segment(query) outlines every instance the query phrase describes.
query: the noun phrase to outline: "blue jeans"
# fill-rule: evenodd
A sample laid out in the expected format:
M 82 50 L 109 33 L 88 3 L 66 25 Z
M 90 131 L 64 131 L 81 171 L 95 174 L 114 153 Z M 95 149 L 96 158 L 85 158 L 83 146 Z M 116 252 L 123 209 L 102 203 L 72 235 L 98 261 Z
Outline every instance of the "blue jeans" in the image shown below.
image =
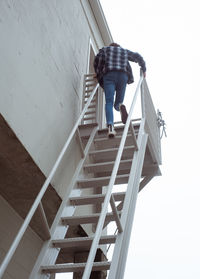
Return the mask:
M 106 117 L 107 125 L 111 124 L 112 126 L 114 122 L 113 117 L 113 106 L 118 112 L 119 110 L 119 105 L 123 102 L 125 94 L 126 86 L 128 80 L 128 76 L 125 72 L 115 71 L 110 71 L 103 76 L 103 81 L 105 96 L 106 103 L 105 105 Z M 115 97 L 115 103 L 114 100 L 114 95 Z M 115 96 L 115 92 L 116 90 L 116 94 Z

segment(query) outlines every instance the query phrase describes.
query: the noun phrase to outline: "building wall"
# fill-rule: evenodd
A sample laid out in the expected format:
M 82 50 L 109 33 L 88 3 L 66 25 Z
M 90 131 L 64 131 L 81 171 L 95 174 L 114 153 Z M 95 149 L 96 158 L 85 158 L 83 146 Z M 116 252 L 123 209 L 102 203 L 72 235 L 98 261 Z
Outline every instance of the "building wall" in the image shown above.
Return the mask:
M 88 64 L 89 43 L 91 38 L 97 44 L 103 44 L 88 2 L 77 0 L 52 0 L 36 1 L 20 0 L 1 0 L 0 5 L 0 36 L 1 40 L 0 49 L 0 112 L 8 123 L 34 160 L 47 177 L 80 112 L 81 108 L 83 77 L 87 70 Z M 80 155 L 76 147 L 72 153 L 71 165 L 67 167 L 69 179 L 76 165 Z M 54 186 L 62 197 L 65 186 L 56 179 Z
M 82 106 L 82 96 L 83 78 L 88 69 L 90 42 L 92 42 L 96 52 L 103 45 L 103 41 L 88 1 L 84 0 L 36 0 L 32 1 L 26 0 L 0 0 L 0 112 L 39 168 L 47 177 L 72 129 L 74 124 L 80 113 Z M 9 266 L 3 278 L 27 279 L 43 242 L 32 230 L 28 229 Z M 22 220 L 4 199 L 0 198 L 0 261 L 2 260 L 21 224 Z M 71 143 L 70 149 L 64 158 L 52 184 L 62 198 L 65 194 L 81 155 L 80 151 L 77 147 L 77 143 L 75 139 Z
M 28 278 L 33 265 L 37 257 L 43 243 L 39 237 L 29 228 L 28 228 L 19 245 L 15 253 L 13 258 L 10 263 L 7 270 L 4 275 L 2 279 L 26 279 Z M 4 199 L 0 195 L 0 228 L 1 226 L 0 233 L 0 262 L 1 262 L 14 238 L 19 228 L 22 223 L 22 218 L 18 215 L 16 213 Z

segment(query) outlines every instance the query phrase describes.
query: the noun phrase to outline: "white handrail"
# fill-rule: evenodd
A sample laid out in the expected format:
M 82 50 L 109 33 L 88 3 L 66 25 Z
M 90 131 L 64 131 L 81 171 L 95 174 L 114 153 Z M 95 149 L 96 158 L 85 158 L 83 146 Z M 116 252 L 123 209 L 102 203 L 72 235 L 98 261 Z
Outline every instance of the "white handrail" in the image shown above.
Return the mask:
M 99 242 L 103 228 L 104 223 L 108 208 L 112 192 L 113 187 L 119 167 L 120 161 L 125 143 L 133 111 L 140 89 L 143 79 L 143 74 L 142 74 L 138 83 L 129 112 L 125 127 L 123 132 L 122 137 L 118 151 L 114 165 L 109 183 L 107 189 L 107 191 L 102 209 L 99 219 L 95 234 L 90 251 L 86 265 L 83 275 L 82 279 L 89 279 L 91 273 L 94 260 Z
M 74 136 L 77 129 L 81 121 L 91 102 L 93 98 L 96 93 L 99 86 L 99 84 L 97 84 L 91 94 L 83 110 L 73 128 L 65 144 L 56 161 L 49 175 L 45 181 L 41 189 L 32 206 L 24 221 L 15 238 L 3 261 L 0 267 L 0 277 L 1 279 L 13 255 L 29 224 L 37 208 L 53 177 L 71 141 Z
M 130 238 L 130 234 L 133 220 L 134 212 L 139 185 L 139 181 L 141 176 L 142 169 L 146 143 L 147 141 L 147 136 L 144 129 L 145 119 L 143 118 L 141 122 L 137 140 L 138 148 L 138 152 L 134 153 L 129 178 L 126 194 L 124 202 L 122 215 L 120 220 L 123 228 L 124 228 L 123 235 L 118 237 L 115 243 L 115 246 L 113 254 L 112 261 L 109 274 L 109 279 L 122 279 L 128 250 L 128 246 Z

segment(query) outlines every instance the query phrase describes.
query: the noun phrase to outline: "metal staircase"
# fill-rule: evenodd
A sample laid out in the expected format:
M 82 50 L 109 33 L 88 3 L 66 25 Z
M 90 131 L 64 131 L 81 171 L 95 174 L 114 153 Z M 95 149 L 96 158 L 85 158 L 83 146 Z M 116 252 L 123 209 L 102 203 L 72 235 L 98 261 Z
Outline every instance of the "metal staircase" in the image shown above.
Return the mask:
M 141 76 L 134 96 L 127 121 L 125 126 L 120 123 L 115 124 L 117 135 L 112 139 L 107 138 L 107 129 L 100 129 L 97 120 L 94 108 L 98 106 L 98 86 L 95 82 L 92 75 L 86 75 L 84 86 L 84 108 L 49 176 L 43 186 L 10 250 L 1 266 L 0 273 L 0 279 L 19 242 L 42 198 L 56 170 L 74 135 L 78 136 L 78 142 L 81 149 L 82 157 L 77 167 L 69 186 L 69 190 L 64 198 L 49 232 L 49 239 L 44 244 L 40 254 L 29 278 L 33 279 L 52 278 L 54 274 L 67 272 L 74 273 L 74 278 L 95 278 L 95 272 L 101 272 L 101 278 L 118 279 L 123 278 L 135 206 L 138 193 L 155 175 L 159 175 L 160 154 L 159 139 L 159 129 L 156 123 L 156 113 L 151 109 L 151 120 L 153 124 L 146 119 L 148 115 L 146 100 L 150 97 L 145 79 Z M 137 99 L 141 92 L 142 97 L 143 111 L 142 118 L 135 121 L 130 119 Z M 88 236 L 66 238 L 67 232 L 71 226 L 80 226 L 90 232 Z M 70 256 L 72 260 L 61 264 L 56 262 L 62 249 Z M 114 244 L 112 259 L 106 260 L 106 249 L 109 244 Z M 85 262 L 74 262 L 74 255 L 83 251 Z M 108 226 L 111 222 L 115 222 L 117 234 L 109 234 Z M 99 261 L 95 259 L 99 248 L 105 257 Z M 84 210 L 80 210 L 84 207 L 88 208 L 88 213 L 83 215 Z

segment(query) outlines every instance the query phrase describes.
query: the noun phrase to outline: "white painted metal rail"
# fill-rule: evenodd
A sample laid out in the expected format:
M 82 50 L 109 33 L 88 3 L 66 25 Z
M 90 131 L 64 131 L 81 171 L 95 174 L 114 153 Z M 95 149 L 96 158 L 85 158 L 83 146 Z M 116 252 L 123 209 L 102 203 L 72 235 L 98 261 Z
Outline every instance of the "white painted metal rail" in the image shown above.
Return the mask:
M 40 191 L 33 204 L 24 221 L 7 253 L 0 267 L 0 277 L 1 279 L 13 255 L 28 226 L 44 195 L 51 181 L 55 174 L 57 169 L 60 164 L 65 153 L 69 146 L 69 145 L 75 134 L 79 125 L 80 125 L 81 121 L 87 110 L 98 89 L 99 85 L 97 84 L 90 95 L 82 111 L 71 132 L 67 140 L 56 161 L 49 175 L 45 181 Z
M 157 122 L 157 115 L 147 84 L 146 80 L 144 78 L 144 80 L 141 87 L 141 91 L 142 109 L 142 115 L 146 120 L 145 124 L 145 128 L 149 136 L 149 140 L 150 146 L 149 146 L 151 154 L 156 164 L 161 164 L 161 152 L 160 133 L 160 129 Z
M 108 210 L 108 206 L 110 202 L 113 188 L 118 170 L 121 158 L 125 143 L 128 132 L 129 127 L 131 123 L 131 119 L 133 111 L 134 108 L 139 94 L 141 85 L 143 80 L 143 75 L 141 75 L 140 79 L 137 86 L 129 112 L 126 124 L 125 125 L 120 144 L 119 148 L 114 165 L 110 179 L 107 189 L 107 191 L 102 209 L 99 219 L 95 234 L 90 251 L 85 269 L 83 275 L 82 279 L 89 279 L 91 273 L 94 260 L 98 246 L 99 241 L 102 233 L 103 228 L 106 215 Z M 123 231 L 123 227 L 121 227 L 121 223 L 117 225 L 120 227 L 120 231 L 122 232 Z
M 138 145 L 138 150 L 134 154 L 131 168 L 129 178 L 128 185 L 123 208 L 122 215 L 120 220 L 123 228 L 123 234 L 118 234 L 117 237 L 113 254 L 112 261 L 109 274 L 109 279 L 122 279 L 124 275 L 124 271 L 128 252 L 128 248 L 130 239 L 133 220 L 134 216 L 137 197 L 139 190 L 140 181 L 145 153 L 147 141 L 147 135 L 144 130 L 145 119 L 142 119 L 139 132 L 137 141 Z

